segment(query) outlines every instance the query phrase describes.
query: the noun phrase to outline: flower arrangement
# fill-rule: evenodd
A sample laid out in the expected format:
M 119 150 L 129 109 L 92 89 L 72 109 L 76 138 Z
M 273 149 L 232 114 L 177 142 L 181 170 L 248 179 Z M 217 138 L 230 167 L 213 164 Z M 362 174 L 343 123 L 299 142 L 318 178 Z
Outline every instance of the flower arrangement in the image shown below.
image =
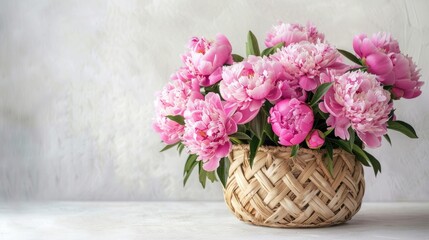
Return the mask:
M 204 38 L 193 37 L 188 44 L 188 50 L 182 57 L 183 66 L 171 76 L 171 80 L 156 97 L 156 115 L 153 126 L 167 146 L 161 152 L 176 146 L 180 154 L 185 148 L 189 155 L 185 164 L 184 185 L 194 169 L 198 166 L 199 180 L 204 188 L 208 178 L 212 182 L 219 179 L 225 187 L 229 165 L 228 155 L 233 144 L 250 144 L 249 162 L 251 167 L 258 148 L 263 145 L 292 147 L 291 158 L 295 155 L 299 148 L 319 149 L 324 151 L 328 170 L 333 172 L 332 154 L 334 148 L 341 148 L 355 155 L 357 160 L 366 166 L 372 166 L 376 175 L 382 170 L 379 161 L 364 149 L 380 147 L 383 136 L 390 144 L 388 129 L 396 130 L 412 138 L 418 138 L 415 131 L 407 122 L 396 120 L 394 105 L 395 101 L 414 98 L 421 94 L 420 71 L 410 57 L 401 52 L 397 41 L 389 33 L 377 33 L 371 36 L 361 34 L 354 37 L 353 46 L 355 54 L 336 48 L 325 40 L 325 36 L 312 24 L 303 25 L 279 23 L 270 30 L 265 40 L 265 49 L 261 52 L 255 35 L 249 31 L 246 46 L 247 58 L 232 53 L 232 46 L 224 35 L 218 34 L 213 42 Z M 345 56 L 351 63 L 345 63 Z

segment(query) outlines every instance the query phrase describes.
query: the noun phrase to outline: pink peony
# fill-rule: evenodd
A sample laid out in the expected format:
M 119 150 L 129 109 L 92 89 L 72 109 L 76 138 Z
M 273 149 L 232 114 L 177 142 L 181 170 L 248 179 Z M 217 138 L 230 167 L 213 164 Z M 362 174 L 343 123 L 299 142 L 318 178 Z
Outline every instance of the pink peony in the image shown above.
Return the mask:
M 311 149 L 318 149 L 323 146 L 323 145 L 325 141 L 325 137 L 323 133 L 319 130 L 316 129 L 312 131 L 311 132 L 306 138 L 306 140 L 307 146 Z
M 184 115 L 185 121 L 185 128 L 182 140 L 192 154 L 197 154 L 204 163 L 203 168 L 207 171 L 214 171 L 219 165 L 220 159 L 228 155 L 232 146 L 228 136 L 236 132 L 237 132 L 237 125 L 234 119 L 233 112 L 225 110 L 219 96 L 214 93 L 208 93 L 204 100 L 197 99 L 193 101 L 189 101 Z
M 390 58 L 391 58 L 393 65 L 393 71 L 389 77 L 393 78 L 394 82 L 392 91 L 394 98 L 398 99 L 402 97 L 409 99 L 414 98 L 420 95 L 421 91 L 420 89 L 424 82 L 419 81 L 420 75 L 420 71 L 410 57 L 398 53 L 396 54 L 391 54 Z
M 279 137 L 279 144 L 286 146 L 292 146 L 300 143 L 304 141 L 306 137 L 313 127 L 314 117 L 312 109 L 304 103 L 294 98 L 292 99 L 286 99 L 279 102 L 275 104 L 273 108 L 271 108 L 269 117 L 267 122 L 271 123 L 273 132 Z
M 201 75 L 194 75 L 190 70 L 188 67 L 181 67 L 178 71 L 171 75 L 170 78 L 173 81 L 181 81 L 188 85 L 192 85 L 192 89 L 196 89 L 199 88 L 200 83 L 206 80 L 206 77 Z
M 299 80 L 295 78 L 281 78 L 278 80 L 278 84 L 277 86 L 280 90 L 282 94 L 280 99 L 287 99 L 296 98 L 301 101 L 305 101 L 307 97 L 307 93 L 299 84 Z
M 354 50 L 358 56 L 362 58 L 362 63 L 368 67 L 368 72 L 375 74 L 379 76 L 379 80 L 385 85 L 392 85 L 394 82 L 394 78 L 389 77 L 393 68 L 393 65 L 389 55 L 393 53 L 399 53 L 400 51 L 398 43 L 395 39 L 392 38 L 390 34 L 384 33 L 378 33 L 369 38 L 366 34 L 362 34 L 355 36 L 353 42 L 353 46 Z
M 219 83 L 221 96 L 227 101 L 226 108 L 236 108 L 238 114 L 242 116 L 237 123 L 242 124 L 249 122 L 255 117 L 266 99 L 273 101 L 277 100 L 281 96 L 281 92 L 276 86 L 276 82 L 282 70 L 281 65 L 268 59 L 254 56 L 250 56 L 247 60 L 223 68 L 222 76 L 223 80 Z
M 399 42 L 398 44 L 397 40 L 392 37 L 390 33 L 380 32 L 372 35 L 370 39 L 373 44 L 379 49 L 380 49 L 386 53 L 400 53 Z
M 211 42 L 202 37 L 202 38 L 193 37 L 188 44 L 189 51 L 182 56 L 182 60 L 189 69 L 192 74 L 200 79 L 200 86 L 209 86 L 214 84 L 221 80 L 222 68 L 223 64 L 232 64 L 232 46 L 226 37 L 219 33 L 216 37 L 216 41 Z
M 172 76 L 173 81 L 169 82 L 157 96 L 155 103 L 156 116 L 153 125 L 154 130 L 160 134 L 162 140 L 167 144 L 173 144 L 178 142 L 184 130 L 185 127 L 167 118 L 168 115 L 183 115 L 188 101 L 192 101 L 203 98 L 199 90 L 198 84 L 193 84 L 192 81 L 179 81 L 178 78 L 180 71 Z
M 387 123 L 392 107 L 390 100 L 390 93 L 381 86 L 374 75 L 360 71 L 349 72 L 339 76 L 331 75 L 333 85 L 324 96 L 324 101 L 319 104 L 321 110 L 330 114 L 327 120 L 327 124 L 335 129 L 335 135 L 345 140 L 350 138 L 348 130 L 350 126 L 354 129 L 359 137 L 367 146 L 372 148 L 381 146 L 381 136 L 387 133 Z
M 283 48 L 271 56 L 272 59 L 281 63 L 284 69 L 283 79 L 297 79 L 301 88 L 307 91 L 314 90 L 320 83 L 319 79 L 321 74 L 326 72 L 328 69 L 342 71 L 346 70 L 347 66 L 340 62 L 340 54 L 334 47 L 328 44 L 322 43 L 313 44 L 309 42 L 302 42 L 300 43 L 295 43 Z
M 315 26 L 310 23 L 305 27 L 299 24 L 286 24 L 281 22 L 277 25 L 273 26 L 271 30 L 267 35 L 265 42 L 266 47 L 272 47 L 282 42 L 287 46 L 293 43 L 297 43 L 303 41 L 307 41 L 312 43 L 323 42 L 324 40 L 324 35 L 321 33 L 319 33 Z

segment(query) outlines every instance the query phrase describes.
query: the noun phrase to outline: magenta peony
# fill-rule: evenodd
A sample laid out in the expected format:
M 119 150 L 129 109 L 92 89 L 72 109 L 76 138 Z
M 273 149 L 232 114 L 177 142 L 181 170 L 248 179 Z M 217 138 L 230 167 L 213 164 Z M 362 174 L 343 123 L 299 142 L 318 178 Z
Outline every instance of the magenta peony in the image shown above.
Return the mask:
M 323 42 L 324 40 L 324 35 L 318 31 L 314 25 L 309 22 L 306 27 L 299 24 L 286 24 L 281 22 L 277 25 L 273 26 L 269 33 L 268 33 L 264 44 L 268 47 L 272 47 L 282 42 L 287 46 L 291 44 L 296 43 L 303 41 L 307 41 L 312 43 Z
M 306 142 L 307 146 L 311 149 L 318 149 L 323 146 L 323 145 L 325 142 L 325 137 L 323 133 L 319 130 L 315 129 L 316 130 L 311 131 L 309 135 L 306 138 Z
M 167 144 L 173 144 L 178 142 L 184 130 L 184 126 L 181 125 L 167 118 L 168 115 L 183 115 L 188 102 L 203 98 L 199 90 L 199 86 L 190 80 L 189 81 L 181 77 L 183 73 L 180 69 L 178 72 L 171 77 L 172 81 L 167 84 L 159 94 L 158 92 L 155 102 L 156 116 L 153 125 L 154 130 L 160 134 L 162 140 Z
M 353 42 L 353 46 L 354 50 L 358 56 L 362 58 L 362 63 L 368 67 L 368 72 L 378 75 L 379 77 L 378 79 L 385 85 L 392 85 L 394 82 L 394 78 L 390 77 L 391 72 L 393 68 L 392 62 L 389 56 L 391 54 L 400 52 L 399 46 L 397 41 L 390 36 L 392 35 L 385 33 L 377 33 L 370 38 L 363 34 L 358 35 L 354 37 Z
M 273 131 L 279 138 L 279 144 L 286 146 L 291 146 L 302 143 L 313 127 L 314 117 L 312 109 L 307 105 L 297 99 L 293 98 L 294 99 L 286 99 L 276 103 L 270 111 L 270 115 L 268 121 L 272 126 Z
M 199 160 L 204 162 L 203 168 L 207 171 L 214 171 L 219 165 L 220 159 L 228 155 L 232 146 L 228 136 L 236 132 L 237 132 L 237 125 L 234 119 L 233 112 L 226 111 L 224 108 L 219 95 L 212 93 L 208 93 L 204 100 L 197 99 L 193 101 L 189 101 L 184 115 L 185 121 L 185 127 L 182 139 L 183 142 L 188 149 L 190 153 L 199 155 Z
M 391 54 L 391 58 L 393 65 L 393 69 L 390 77 L 394 79 L 394 82 L 392 92 L 395 99 L 400 99 L 401 97 L 409 99 L 414 98 L 420 95 L 421 91 L 420 89 L 424 82 L 419 81 L 420 77 L 420 71 L 410 57 L 404 55 L 399 53 L 395 54 Z
M 283 48 L 271 56 L 272 59 L 279 62 L 283 66 L 284 70 L 282 78 L 286 81 L 291 81 L 288 79 L 297 79 L 301 88 L 307 91 L 314 90 L 320 83 L 319 79 L 321 74 L 326 72 L 329 69 L 343 71 L 349 67 L 340 62 L 340 55 L 334 47 L 328 44 L 322 43 L 313 44 L 309 42 L 302 42 L 300 43 L 295 43 Z
M 211 42 L 202 37 L 202 38 L 193 37 L 188 44 L 189 51 L 182 56 L 182 60 L 189 69 L 192 75 L 193 75 L 200 80 L 200 86 L 209 86 L 214 84 L 221 80 L 222 68 L 223 64 L 232 64 L 232 46 L 226 37 L 220 33 L 216 37 L 216 41 Z
M 335 129 L 335 135 L 344 140 L 350 138 L 348 130 L 350 126 L 355 130 L 358 136 L 367 146 L 372 148 L 381 146 L 381 136 L 387 133 L 387 122 L 393 106 L 390 102 L 390 94 L 377 80 L 375 75 L 359 71 L 346 73 L 340 76 L 332 75 L 331 77 L 333 84 L 324 97 L 324 101 L 319 104 L 321 110 L 330 114 L 326 122 L 327 125 Z
M 227 102 L 227 107 L 230 108 L 236 107 L 237 113 L 241 115 L 241 117 L 238 121 L 239 124 L 243 124 L 252 120 L 257 114 L 266 99 L 274 101 L 280 98 L 281 94 L 280 90 L 276 86 L 277 79 L 280 75 L 282 68 L 280 64 L 265 57 L 263 58 L 254 56 L 250 56 L 247 60 L 223 68 L 222 76 L 223 80 L 220 83 L 220 92 L 222 96 Z

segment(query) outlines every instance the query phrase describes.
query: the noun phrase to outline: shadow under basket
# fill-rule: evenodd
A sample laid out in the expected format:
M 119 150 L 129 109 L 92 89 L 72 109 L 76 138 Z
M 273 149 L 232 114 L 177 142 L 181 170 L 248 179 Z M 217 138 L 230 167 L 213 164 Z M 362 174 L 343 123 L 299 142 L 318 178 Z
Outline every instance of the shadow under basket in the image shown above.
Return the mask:
M 290 157 L 292 147 L 282 147 L 260 146 L 251 169 L 248 162 L 249 150 L 249 145 L 234 145 L 229 157 L 231 161 L 227 185 L 224 191 L 225 202 L 236 217 L 243 221 L 256 225 L 275 227 L 319 227 L 340 224 L 349 220 L 359 211 L 364 193 L 365 186 L 363 170 L 361 163 L 355 160 L 355 156 L 341 149 L 334 149 L 333 156 L 333 175 L 331 176 L 324 161 L 324 150 L 299 149 L 294 159 Z

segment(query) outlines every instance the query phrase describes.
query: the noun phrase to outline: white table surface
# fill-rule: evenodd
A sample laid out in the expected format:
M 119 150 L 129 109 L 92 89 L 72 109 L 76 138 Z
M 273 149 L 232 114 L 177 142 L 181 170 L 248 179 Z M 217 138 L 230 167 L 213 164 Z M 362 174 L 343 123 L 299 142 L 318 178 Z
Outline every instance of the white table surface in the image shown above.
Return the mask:
M 209 240 L 244 239 L 248 240 L 257 239 L 271 240 L 280 239 L 359 239 L 363 240 L 372 239 L 429 239 L 429 203 L 364 203 L 361 210 L 352 220 L 345 224 L 332 227 L 313 229 L 280 229 L 254 226 L 241 222 L 232 215 L 223 202 L 45 202 L 41 203 L 0 203 L 0 240 L 41 239 L 46 240 L 53 239 L 57 240 L 78 239 L 156 239 Z

